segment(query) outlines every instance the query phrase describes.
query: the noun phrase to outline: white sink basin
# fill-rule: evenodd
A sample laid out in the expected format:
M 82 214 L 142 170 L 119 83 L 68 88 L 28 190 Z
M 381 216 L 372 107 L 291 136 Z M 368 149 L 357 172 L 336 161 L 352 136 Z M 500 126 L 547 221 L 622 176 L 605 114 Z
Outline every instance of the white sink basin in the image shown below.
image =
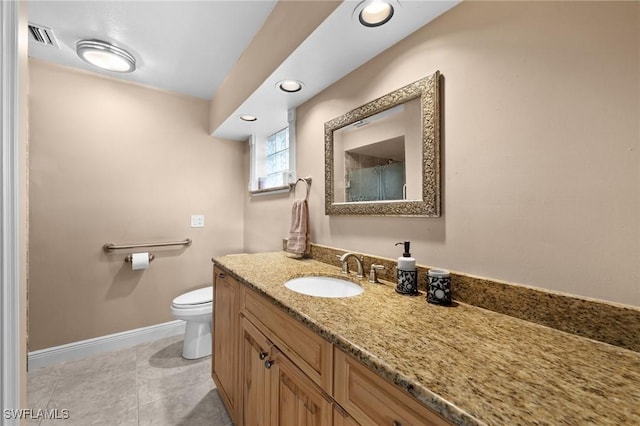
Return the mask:
M 360 286 L 350 281 L 330 277 L 318 276 L 309 276 L 292 279 L 285 283 L 285 287 L 293 291 L 303 294 L 317 297 L 334 298 L 342 298 L 355 296 L 360 294 L 365 290 Z

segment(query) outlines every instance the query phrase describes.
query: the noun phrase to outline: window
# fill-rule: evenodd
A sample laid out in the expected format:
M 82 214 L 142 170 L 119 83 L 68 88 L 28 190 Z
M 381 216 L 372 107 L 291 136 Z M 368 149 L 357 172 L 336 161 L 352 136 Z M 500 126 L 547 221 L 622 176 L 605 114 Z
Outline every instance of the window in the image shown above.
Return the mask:
M 266 177 L 259 177 L 259 187 L 269 188 L 283 185 L 288 183 L 289 163 L 289 129 L 288 127 L 268 137 L 266 143 Z M 261 185 L 261 180 L 263 184 Z
M 269 190 L 288 189 L 288 184 L 296 180 L 295 165 L 295 110 L 291 110 L 288 115 L 289 121 L 288 126 L 266 136 L 254 135 L 250 138 L 251 154 L 251 165 L 249 191 L 262 193 Z

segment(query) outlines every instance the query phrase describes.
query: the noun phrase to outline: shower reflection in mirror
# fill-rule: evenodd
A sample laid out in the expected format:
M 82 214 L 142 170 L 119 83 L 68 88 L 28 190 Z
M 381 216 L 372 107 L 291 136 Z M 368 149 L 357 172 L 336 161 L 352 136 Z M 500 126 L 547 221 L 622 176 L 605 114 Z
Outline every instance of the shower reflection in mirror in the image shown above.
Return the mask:
M 335 131 L 334 138 L 335 202 L 389 201 L 396 200 L 421 200 L 422 144 L 420 98 L 416 98 L 410 101 L 361 120 Z

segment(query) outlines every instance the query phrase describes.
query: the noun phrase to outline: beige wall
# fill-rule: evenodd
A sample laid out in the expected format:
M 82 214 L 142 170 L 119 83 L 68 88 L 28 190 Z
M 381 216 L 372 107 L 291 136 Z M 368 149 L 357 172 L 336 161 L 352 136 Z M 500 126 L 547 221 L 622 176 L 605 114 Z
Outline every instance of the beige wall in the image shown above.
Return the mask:
M 640 141 L 640 5 L 636 2 L 465 2 L 410 36 L 298 108 L 297 134 L 298 176 L 313 176 L 310 200 L 312 239 L 318 243 L 395 258 L 401 253 L 393 243 L 410 238 L 418 263 L 564 292 L 640 306 Z M 442 164 L 443 210 L 442 218 L 329 217 L 324 215 L 323 123 L 355 107 L 440 69 L 444 77 Z M 245 248 L 249 251 L 278 250 L 281 238 L 287 236 L 291 196 L 245 198 Z
M 211 257 L 243 250 L 243 144 L 217 139 L 208 136 L 208 102 L 31 60 L 30 115 L 30 276 L 29 291 L 30 351 L 173 320 L 169 308 L 172 299 L 183 292 L 211 284 Z M 194 241 L 190 248 L 151 249 L 157 257 L 146 271 L 133 271 L 123 260 L 128 251 L 104 254 L 102 247 L 106 242 L 127 243 L 181 240 L 188 237 Z M 205 214 L 205 228 L 190 228 L 191 214 Z

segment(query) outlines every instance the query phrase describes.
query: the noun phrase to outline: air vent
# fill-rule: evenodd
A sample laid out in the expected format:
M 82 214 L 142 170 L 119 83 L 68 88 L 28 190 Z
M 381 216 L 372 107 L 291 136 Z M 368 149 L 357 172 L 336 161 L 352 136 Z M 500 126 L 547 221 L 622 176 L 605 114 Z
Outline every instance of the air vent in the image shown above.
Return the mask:
M 59 46 L 52 29 L 37 24 L 29 23 L 28 26 L 31 40 L 37 43 L 46 46 L 60 47 Z

